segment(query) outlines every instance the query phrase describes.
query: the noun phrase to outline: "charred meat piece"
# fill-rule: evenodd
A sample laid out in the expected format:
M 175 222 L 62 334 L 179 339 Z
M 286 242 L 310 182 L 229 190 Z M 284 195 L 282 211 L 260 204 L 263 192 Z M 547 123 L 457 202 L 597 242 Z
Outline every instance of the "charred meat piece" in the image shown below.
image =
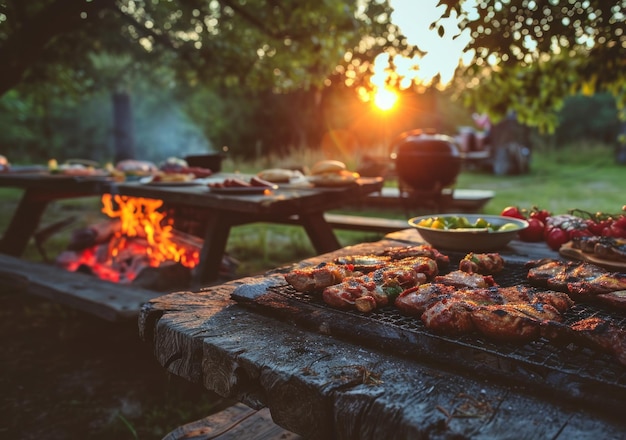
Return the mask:
M 427 257 L 431 258 L 437 262 L 439 268 L 442 269 L 448 266 L 450 261 L 448 256 L 443 254 L 435 248 L 429 245 L 414 245 L 412 246 L 386 248 L 380 255 L 388 256 L 393 260 L 398 260 L 411 257 Z
M 392 259 L 388 256 L 368 255 L 355 255 L 351 256 L 338 257 L 333 262 L 334 264 L 350 266 L 352 270 L 366 273 L 385 267 Z
M 412 268 L 415 272 L 424 274 L 429 280 L 436 276 L 439 272 L 438 266 L 435 260 L 429 257 L 418 257 L 410 257 L 399 260 L 394 261 L 387 266 L 391 268 L 402 267 L 408 267 Z
M 426 281 L 426 274 L 416 272 L 411 266 L 390 265 L 372 272 L 366 276 L 346 278 L 343 282 L 326 288 L 322 294 L 323 300 L 330 306 L 346 309 L 355 308 L 362 312 L 369 312 L 377 308 L 392 304 L 397 296 L 407 288 L 411 288 Z
M 576 333 L 593 347 L 606 352 L 614 356 L 621 364 L 626 365 L 626 330 L 606 320 L 596 317 L 591 317 L 577 322 L 571 325 L 572 330 Z
M 599 266 L 588 263 L 575 263 L 573 264 L 568 264 L 566 270 L 559 273 L 553 277 L 547 280 L 547 286 L 552 289 L 563 291 L 568 291 L 569 284 L 573 282 L 589 281 L 607 273 L 607 271 Z
M 529 268 L 527 278 L 532 285 L 539 286 L 547 286 L 549 280 L 560 274 L 565 272 L 572 263 L 567 263 L 559 260 L 551 259 L 544 259 L 540 260 L 534 260 L 527 263 L 525 267 Z
M 478 307 L 472 311 L 471 316 L 475 328 L 486 337 L 495 340 L 517 342 L 527 342 L 536 339 L 540 336 L 540 326 L 543 321 L 553 320 L 559 322 L 562 318 L 558 311 L 549 304 L 528 304 L 519 303 L 515 304 L 490 305 Z
M 445 298 L 430 305 L 420 317 L 426 328 L 436 333 L 455 336 L 472 332 L 475 328 L 472 318 L 472 311 L 478 306 L 471 301 L 455 296 L 449 298 Z
M 602 294 L 598 294 L 597 298 L 603 303 L 618 309 L 626 310 L 626 290 L 621 290 Z
M 356 309 L 362 312 L 369 312 L 380 306 L 385 306 L 388 302 L 388 298 L 383 291 L 381 286 L 376 284 L 373 279 L 367 276 L 361 277 L 351 277 L 336 285 L 330 286 L 324 289 L 322 295 L 324 302 L 333 307 L 341 309 Z
M 567 294 L 563 292 L 553 291 L 544 291 L 542 292 L 536 292 L 531 295 L 531 304 L 548 304 L 555 308 L 559 313 L 563 313 L 567 312 L 570 308 L 574 306 L 574 302 Z
M 610 273 L 607 272 L 594 278 L 585 279 L 568 283 L 568 289 L 570 293 L 578 294 L 582 296 L 593 296 L 622 290 L 626 290 L 626 273 L 620 273 L 616 272 Z
M 597 243 L 604 241 L 609 243 L 614 240 L 610 237 L 597 236 L 583 236 L 573 237 L 571 241 L 573 249 L 578 249 L 586 253 L 594 253 L 594 248 Z
M 482 275 L 475 273 L 468 273 L 460 270 L 456 270 L 444 275 L 435 277 L 434 282 L 462 288 L 484 288 L 497 285 L 496 283 L 490 275 Z
M 626 240 L 612 237 L 601 237 L 606 240 L 601 240 L 596 243 L 593 250 L 594 255 L 600 258 L 612 260 L 626 260 Z
M 459 270 L 469 273 L 477 273 L 485 275 L 492 275 L 501 272 L 504 267 L 504 261 L 500 254 L 496 253 L 469 253 L 459 262 Z
M 432 304 L 442 299 L 453 295 L 456 289 L 452 286 L 448 286 L 440 284 L 426 283 L 403 291 L 395 300 L 394 304 L 404 314 L 415 316 L 419 316 Z
M 356 274 L 346 266 L 329 263 L 323 263 L 316 266 L 307 267 L 294 269 L 284 275 L 286 281 L 298 291 L 302 292 L 319 291 L 329 286 L 339 283 L 348 277 Z

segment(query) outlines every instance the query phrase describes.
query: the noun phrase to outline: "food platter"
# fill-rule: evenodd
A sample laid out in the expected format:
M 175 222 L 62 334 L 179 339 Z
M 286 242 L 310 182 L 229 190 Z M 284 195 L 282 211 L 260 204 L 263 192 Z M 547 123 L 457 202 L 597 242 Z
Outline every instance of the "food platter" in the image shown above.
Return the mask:
M 626 271 L 626 261 L 612 260 L 600 258 L 592 253 L 587 253 L 573 247 L 571 241 L 561 246 L 559 253 L 565 257 L 587 262 L 595 264 L 609 270 L 620 271 Z
M 140 179 L 139 182 L 145 185 L 155 186 L 170 187 L 176 187 L 197 186 L 205 184 L 201 181 L 195 180 L 182 180 L 178 181 L 172 180 L 171 181 L 165 180 L 154 180 L 153 176 L 149 176 Z

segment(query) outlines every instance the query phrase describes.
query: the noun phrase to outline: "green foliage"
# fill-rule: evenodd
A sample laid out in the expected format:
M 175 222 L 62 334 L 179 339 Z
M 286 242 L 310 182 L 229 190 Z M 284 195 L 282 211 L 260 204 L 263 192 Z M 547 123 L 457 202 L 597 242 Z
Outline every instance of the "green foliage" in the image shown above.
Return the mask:
M 458 90 L 471 90 L 465 95 L 468 103 L 480 110 L 488 111 L 496 120 L 512 110 L 518 114 L 521 122 L 539 127 L 543 131 L 553 132 L 557 124 L 557 113 L 568 96 L 578 93 L 590 95 L 597 91 L 607 91 L 613 94 L 620 108 L 624 108 L 626 103 L 625 83 L 626 38 L 623 0 L 592 0 L 581 2 L 554 0 L 547 2 L 529 2 L 525 0 L 481 0 L 472 15 L 467 15 L 460 28 L 470 30 L 472 40 L 468 49 L 474 50 L 474 58 L 469 64 L 460 68 L 457 80 Z M 442 1 L 449 11 L 453 9 L 461 13 L 462 1 Z

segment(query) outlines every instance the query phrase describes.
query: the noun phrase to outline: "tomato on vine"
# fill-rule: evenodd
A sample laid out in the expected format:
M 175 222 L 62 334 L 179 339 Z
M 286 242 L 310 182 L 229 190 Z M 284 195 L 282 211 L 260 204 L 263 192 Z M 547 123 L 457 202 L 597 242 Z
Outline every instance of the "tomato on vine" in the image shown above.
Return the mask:
M 526 219 L 525 215 L 524 214 L 520 208 L 516 206 L 508 206 L 502 210 L 500 215 L 506 217 L 508 217 L 520 219 Z

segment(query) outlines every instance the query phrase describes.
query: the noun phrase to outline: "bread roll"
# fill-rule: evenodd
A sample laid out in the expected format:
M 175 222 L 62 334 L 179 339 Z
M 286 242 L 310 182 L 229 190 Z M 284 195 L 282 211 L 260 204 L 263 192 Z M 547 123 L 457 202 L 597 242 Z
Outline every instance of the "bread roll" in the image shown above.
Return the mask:
M 346 165 L 342 162 L 337 160 L 323 160 L 314 164 L 311 169 L 310 174 L 316 176 L 314 175 L 319 175 L 333 173 L 341 173 L 347 169 Z
M 285 169 L 276 168 L 272 169 L 267 169 L 260 172 L 257 175 L 258 178 L 274 183 L 289 183 L 294 174 L 293 170 Z

